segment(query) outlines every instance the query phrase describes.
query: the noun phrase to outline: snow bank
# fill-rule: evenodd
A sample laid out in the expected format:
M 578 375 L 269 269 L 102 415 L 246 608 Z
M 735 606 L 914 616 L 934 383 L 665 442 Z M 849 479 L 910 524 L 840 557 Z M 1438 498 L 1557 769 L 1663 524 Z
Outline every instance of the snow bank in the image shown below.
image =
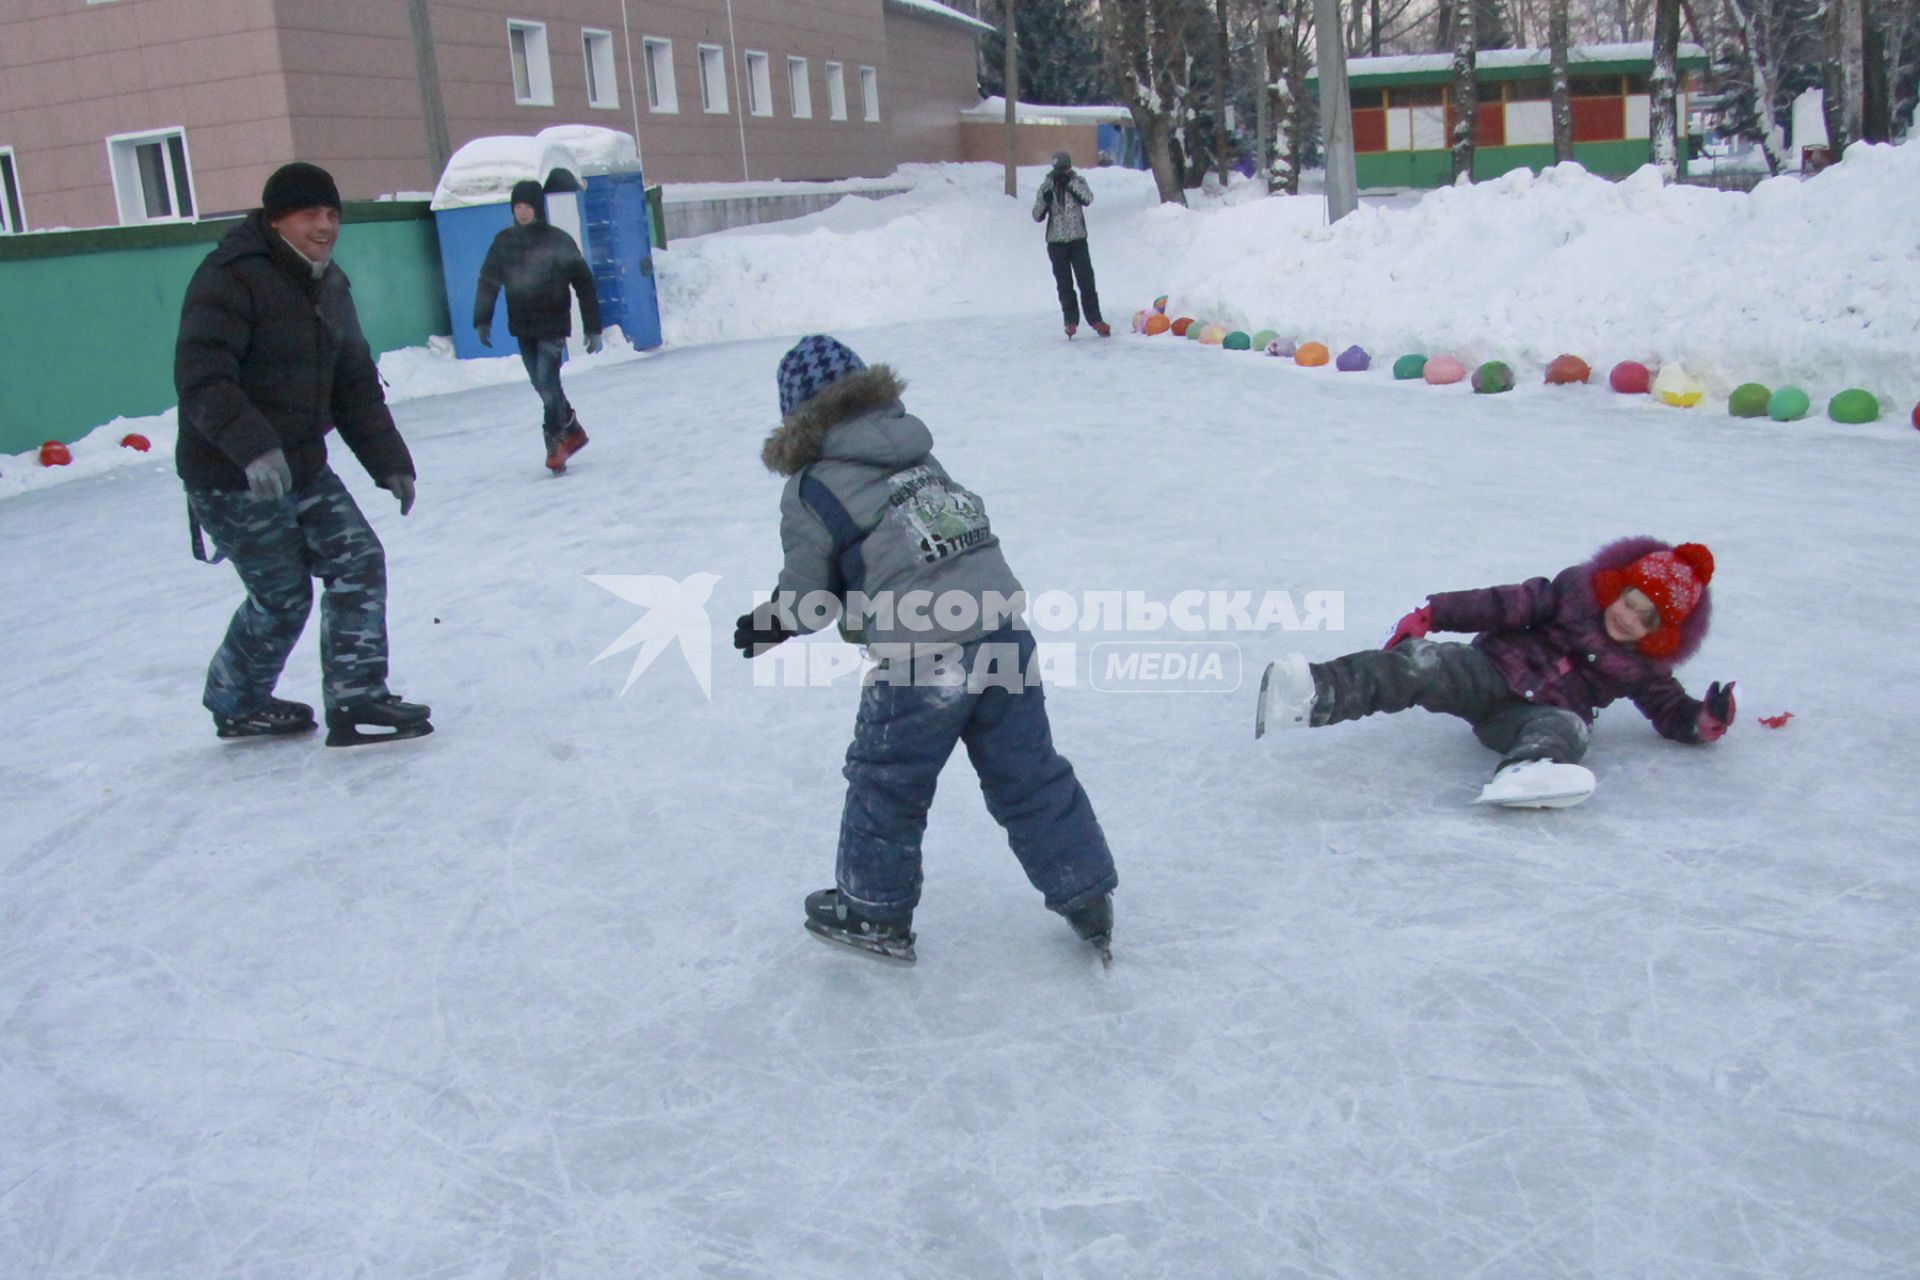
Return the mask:
M 1910 287 L 1920 265 L 1920 148 L 1860 145 L 1816 179 L 1774 178 L 1747 194 L 1661 184 L 1652 168 L 1615 183 L 1571 165 L 1396 200 L 1374 201 L 1330 228 L 1319 198 L 1264 198 L 1246 182 L 1189 210 L 1157 203 L 1149 175 L 1120 169 L 1091 169 L 1090 241 L 1107 320 L 1121 324 L 1156 294 L 1170 293 L 1175 312 L 1322 340 L 1337 349 L 1356 342 L 1379 354 L 1452 351 L 1468 360 L 1507 359 L 1523 375 L 1570 351 L 1601 369 L 1622 358 L 1683 363 L 1718 397 L 1742 381 L 1802 384 L 1820 404 L 1845 386 L 1865 386 L 1902 418 L 1920 396 L 1920 295 Z M 1018 199 L 1004 197 L 998 165 L 905 166 L 910 193 L 877 201 L 846 201 L 809 218 L 718 233 L 676 244 L 658 256 L 664 327 L 671 343 L 740 339 L 940 317 L 969 320 L 1052 307 L 1052 287 L 1040 231 L 1028 214 L 1041 169 L 1022 170 Z
M 117 418 L 69 445 L 72 462 L 65 466 L 43 467 L 38 460 L 38 448 L 14 455 L 0 455 L 0 499 L 111 471 L 150 465 L 170 472 L 177 432 L 176 410 L 170 409 L 161 414 L 147 417 Z M 120 441 L 132 433 L 146 437 L 152 446 L 145 452 L 122 446 Z

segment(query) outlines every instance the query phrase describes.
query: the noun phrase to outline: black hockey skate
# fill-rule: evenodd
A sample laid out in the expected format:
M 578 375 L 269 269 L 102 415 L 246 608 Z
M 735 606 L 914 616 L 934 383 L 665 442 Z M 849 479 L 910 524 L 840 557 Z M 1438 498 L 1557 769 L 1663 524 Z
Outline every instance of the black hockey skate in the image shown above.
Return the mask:
M 837 889 L 826 889 L 809 894 L 805 901 L 806 918 L 805 926 L 810 933 L 824 941 L 840 944 L 895 963 L 910 965 L 917 959 L 914 948 L 915 936 L 910 927 L 910 921 L 897 923 L 876 920 L 865 916 L 842 900 Z
M 425 736 L 434 732 L 430 720 L 431 708 L 425 705 L 405 702 L 390 693 L 345 704 L 328 710 L 326 718 L 329 730 L 326 746 L 342 747 L 395 741 Z
M 1111 942 L 1114 918 L 1111 893 L 1105 894 L 1066 914 L 1066 918 L 1078 936 L 1092 945 L 1101 957 L 1104 966 L 1112 965 Z
M 270 696 L 262 706 L 244 715 L 230 717 L 214 714 L 217 736 L 224 739 L 286 736 L 311 732 L 317 728 L 313 709 L 305 704 Z

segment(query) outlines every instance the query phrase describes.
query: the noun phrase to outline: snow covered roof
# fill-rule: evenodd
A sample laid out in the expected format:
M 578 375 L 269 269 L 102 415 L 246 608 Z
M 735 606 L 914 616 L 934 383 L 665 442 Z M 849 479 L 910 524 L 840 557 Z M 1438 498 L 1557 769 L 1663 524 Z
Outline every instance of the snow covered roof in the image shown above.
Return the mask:
M 638 167 L 638 155 L 632 134 L 590 125 L 553 126 L 534 136 L 494 136 L 478 138 L 463 145 L 451 157 L 433 195 L 430 207 L 440 210 L 504 202 L 515 182 L 530 179 L 545 183 L 555 170 L 565 170 L 577 181 L 587 175 Z
M 1442 52 L 1347 59 L 1349 82 L 1378 83 L 1382 77 L 1450 77 L 1454 60 L 1452 52 Z M 1569 50 L 1569 61 L 1576 67 L 1589 64 L 1630 64 L 1651 68 L 1654 47 L 1651 41 L 1634 42 L 1575 45 Z M 1484 77 L 1489 71 L 1523 72 L 1535 68 L 1545 71 L 1550 64 L 1550 50 L 1542 48 L 1481 50 L 1476 57 L 1477 72 Z M 1683 42 L 1678 46 L 1676 65 L 1686 70 L 1707 65 L 1706 51 L 1697 44 Z
M 1133 118 L 1126 107 L 1107 105 L 1053 105 L 1018 102 L 1016 106 L 1016 119 L 1022 124 L 1130 124 Z M 1005 120 L 1005 100 L 1004 96 L 992 96 L 961 113 L 963 120 L 974 122 L 997 122 Z
M 992 33 L 996 28 L 936 0 L 885 0 L 886 6 L 923 16 L 948 20 L 971 28 L 978 34 Z

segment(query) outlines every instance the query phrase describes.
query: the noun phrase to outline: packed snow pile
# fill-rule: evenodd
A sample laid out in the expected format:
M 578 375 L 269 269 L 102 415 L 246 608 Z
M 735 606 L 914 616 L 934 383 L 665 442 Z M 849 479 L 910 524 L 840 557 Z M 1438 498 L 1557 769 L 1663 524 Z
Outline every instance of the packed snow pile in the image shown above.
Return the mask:
M 632 134 L 597 126 L 566 125 L 550 127 L 533 136 L 508 135 L 481 137 L 466 143 L 452 155 L 431 198 L 432 209 L 441 210 L 502 203 L 517 181 L 529 179 L 544 182 L 558 169 L 571 174 L 577 181 L 593 173 L 637 167 L 640 161 Z
M 1661 184 L 1652 168 L 1615 183 L 1570 165 L 1394 200 L 1371 202 L 1330 228 L 1319 197 L 1265 199 L 1243 182 L 1218 199 L 1193 195 L 1194 209 L 1158 204 L 1149 174 L 1119 169 L 1091 169 L 1090 245 L 1107 320 L 1121 324 L 1151 297 L 1171 293 L 1175 312 L 1385 353 L 1451 351 L 1471 361 L 1500 358 L 1523 370 L 1572 351 L 1602 370 L 1618 359 L 1683 363 L 1719 398 L 1741 381 L 1799 382 L 1818 399 L 1855 384 L 1876 392 L 1891 414 L 1920 399 L 1920 297 L 1909 285 L 1920 265 L 1920 148 L 1859 145 L 1815 179 L 1773 178 L 1749 194 Z M 740 339 L 916 319 L 963 318 L 1050 309 L 1054 298 L 1041 231 L 1029 214 L 1041 168 L 1022 170 L 1019 197 L 1005 198 L 998 165 L 905 166 L 912 192 L 881 201 L 846 201 L 818 215 L 676 243 L 658 257 L 664 327 L 670 342 Z

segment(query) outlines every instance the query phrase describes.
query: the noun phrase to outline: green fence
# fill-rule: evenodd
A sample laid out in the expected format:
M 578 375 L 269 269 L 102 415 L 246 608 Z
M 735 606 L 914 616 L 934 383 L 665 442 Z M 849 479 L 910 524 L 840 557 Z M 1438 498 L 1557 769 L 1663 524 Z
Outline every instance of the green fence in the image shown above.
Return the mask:
M 19 453 L 52 439 L 70 442 L 116 417 L 153 415 L 176 404 L 171 367 L 181 303 L 192 272 L 233 222 L 217 220 L 190 224 L 41 233 L 0 238 L 0 431 L 0 453 Z M 425 202 L 348 203 L 336 258 L 352 279 L 359 315 L 374 353 L 423 344 L 429 335 L 451 332 L 435 225 Z

